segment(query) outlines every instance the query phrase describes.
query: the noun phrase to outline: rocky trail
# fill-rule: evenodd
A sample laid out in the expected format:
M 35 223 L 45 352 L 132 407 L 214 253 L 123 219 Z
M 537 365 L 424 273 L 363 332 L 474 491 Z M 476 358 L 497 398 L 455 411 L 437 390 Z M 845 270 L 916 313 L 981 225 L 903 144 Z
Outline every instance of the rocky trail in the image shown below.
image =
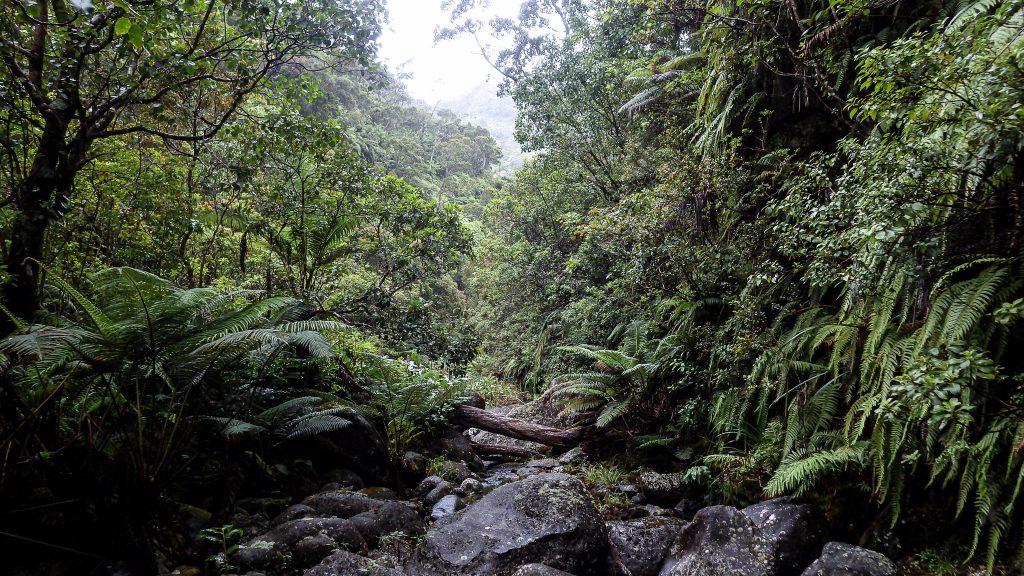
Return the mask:
M 701 506 L 688 499 L 679 475 L 642 472 L 635 482 L 608 486 L 585 480 L 581 471 L 589 459 L 586 449 L 576 446 L 586 435 L 585 431 L 560 428 L 557 411 L 544 397 L 525 405 L 483 412 L 482 406 L 459 408 L 453 423 L 484 423 L 490 430 L 451 428 L 430 446 L 433 461 L 418 453 L 406 454 L 404 475 L 412 487 L 399 492 L 389 488 L 364 486 L 361 478 L 349 471 L 335 471 L 332 483 L 272 517 L 257 518 L 249 531 L 254 534 L 218 560 L 247 576 L 294 574 L 305 576 L 359 575 L 414 576 L 891 576 L 897 573 L 895 565 L 882 554 L 832 539 L 836 532 L 806 504 L 784 499 L 769 500 L 741 509 L 723 505 Z M 547 452 L 546 458 L 522 458 Z

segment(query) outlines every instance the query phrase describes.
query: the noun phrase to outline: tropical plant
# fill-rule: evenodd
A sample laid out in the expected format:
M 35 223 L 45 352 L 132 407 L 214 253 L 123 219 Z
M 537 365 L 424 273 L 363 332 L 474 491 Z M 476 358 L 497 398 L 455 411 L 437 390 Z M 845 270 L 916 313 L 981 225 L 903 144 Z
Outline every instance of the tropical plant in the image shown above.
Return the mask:
M 664 390 L 658 387 L 668 368 L 668 361 L 679 351 L 672 338 L 653 339 L 649 337 L 649 326 L 642 322 L 635 322 L 621 328 L 622 339 L 617 349 L 604 349 L 591 345 L 582 345 L 561 347 L 566 351 L 593 361 L 595 370 L 585 372 L 567 373 L 558 377 L 554 385 L 558 387 L 556 395 L 563 404 L 565 413 L 585 417 L 599 427 L 607 427 L 614 423 L 627 425 L 643 422 L 649 426 L 662 413 L 665 397 Z
M 91 298 L 52 275 L 49 282 L 68 299 L 73 313 L 52 317 L 51 323 L 25 326 L 0 343 L 0 351 L 8 361 L 4 376 L 17 400 L 16 416 L 4 442 L 10 451 L 1 477 L 13 483 L 32 477 L 24 467 L 40 457 L 74 471 L 80 457 L 100 470 L 79 470 L 76 474 L 101 473 L 112 483 L 111 496 L 126 539 L 131 536 L 140 572 L 151 562 L 147 515 L 153 511 L 158 497 L 192 461 L 197 417 L 242 411 L 249 398 L 236 385 L 225 386 L 241 368 L 258 367 L 282 355 L 300 352 L 312 362 L 327 361 L 333 357 L 331 346 L 319 331 L 335 327 L 335 323 L 305 319 L 309 309 L 291 298 L 259 298 L 255 292 L 221 292 L 211 289 L 181 289 L 154 275 L 131 268 L 109 268 L 92 276 Z M 290 433 L 303 433 L 308 420 L 295 422 Z
M 373 410 L 384 423 L 389 452 L 396 461 L 400 461 L 405 452 L 417 442 L 423 440 L 446 421 L 453 407 L 464 399 L 466 394 L 465 379 L 449 377 L 444 371 L 420 363 L 419 356 L 414 354 L 409 360 L 398 360 L 378 355 L 364 355 L 357 370 L 370 392 L 370 400 L 366 407 Z

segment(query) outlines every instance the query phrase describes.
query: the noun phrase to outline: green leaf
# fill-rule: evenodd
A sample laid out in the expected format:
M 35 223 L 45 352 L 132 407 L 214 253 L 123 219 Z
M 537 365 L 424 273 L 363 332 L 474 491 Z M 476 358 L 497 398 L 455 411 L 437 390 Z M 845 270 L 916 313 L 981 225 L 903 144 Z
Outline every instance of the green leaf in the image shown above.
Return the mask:
M 127 17 L 121 17 L 116 21 L 115 26 L 115 34 L 118 36 L 122 36 L 129 33 L 133 26 L 131 19 Z
M 137 24 L 132 24 L 129 33 L 129 40 L 134 47 L 140 50 L 143 46 L 143 27 Z

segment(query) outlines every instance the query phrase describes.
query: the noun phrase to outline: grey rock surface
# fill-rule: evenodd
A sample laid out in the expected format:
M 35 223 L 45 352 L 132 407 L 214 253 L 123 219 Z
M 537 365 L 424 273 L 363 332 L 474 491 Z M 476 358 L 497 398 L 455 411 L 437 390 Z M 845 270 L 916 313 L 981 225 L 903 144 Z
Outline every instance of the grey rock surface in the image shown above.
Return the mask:
M 284 523 L 274 528 L 258 539 L 271 541 L 287 549 L 295 545 L 302 539 L 319 534 L 323 534 L 329 537 L 341 547 L 355 552 L 366 548 L 366 542 L 351 521 L 343 518 L 301 518 Z
M 425 554 L 441 573 L 473 575 L 511 576 L 522 564 L 538 562 L 554 568 L 580 574 L 600 574 L 604 571 L 608 544 L 604 525 L 582 482 L 567 474 L 542 474 L 497 488 L 469 507 L 437 523 L 426 535 Z
M 691 522 L 678 535 L 659 574 L 663 576 L 776 576 L 773 551 L 761 536 L 758 528 L 750 518 L 737 509 L 726 506 L 713 506 L 700 510 Z
M 365 557 L 345 551 L 338 551 L 324 559 L 320 564 L 303 572 L 303 576 L 360 576 L 364 575 L 385 576 L 404 576 L 406 572 L 381 565 L 380 563 Z
M 882 554 L 853 545 L 836 542 L 829 542 L 824 547 L 820 557 L 816 560 L 803 572 L 802 576 L 894 576 L 898 573 L 896 567 L 892 561 Z
M 685 486 L 681 474 L 675 473 L 664 474 L 652 471 L 644 471 L 637 477 L 637 484 L 640 491 L 645 497 L 648 502 L 661 506 L 672 507 L 685 495 Z
M 384 505 L 383 501 L 374 499 L 362 494 L 345 490 L 319 493 L 306 498 L 302 504 L 311 508 L 320 516 L 328 516 L 344 518 L 348 518 L 361 513 L 377 509 Z
M 465 508 L 465 503 L 458 497 L 454 495 L 448 495 L 441 499 L 432 507 L 430 518 L 435 521 L 454 515 L 459 510 Z
M 349 519 L 371 547 L 378 545 L 382 536 L 392 534 L 413 535 L 423 532 L 424 525 L 418 514 L 406 505 L 400 502 L 387 502 L 378 509 L 358 514 Z
M 799 575 L 818 555 L 824 540 L 822 531 L 810 509 L 806 505 L 794 503 L 789 498 L 777 498 L 746 507 L 743 511 L 758 527 L 763 538 L 772 549 L 775 557 L 777 570 L 780 576 Z
M 650 517 L 631 520 L 606 522 L 610 547 L 609 553 L 610 559 L 609 565 L 613 568 L 612 573 L 624 576 L 657 576 L 673 543 L 687 523 L 677 518 L 663 517 Z
M 432 507 L 444 498 L 455 493 L 455 489 L 452 484 L 445 480 L 440 480 L 435 486 L 423 499 L 424 505 L 428 507 Z

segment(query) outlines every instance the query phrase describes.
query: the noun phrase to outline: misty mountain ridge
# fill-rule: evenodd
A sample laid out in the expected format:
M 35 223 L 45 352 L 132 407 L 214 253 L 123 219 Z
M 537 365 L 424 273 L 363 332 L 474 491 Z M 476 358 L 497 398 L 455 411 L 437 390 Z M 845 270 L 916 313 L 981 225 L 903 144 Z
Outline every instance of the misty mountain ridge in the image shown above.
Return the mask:
M 508 174 L 520 168 L 527 157 L 514 138 L 515 123 L 517 113 L 515 104 L 512 98 L 507 96 L 501 97 L 497 95 L 495 87 L 486 83 L 482 83 L 458 97 L 438 100 L 435 105 L 423 104 L 434 108 L 450 110 L 468 122 L 482 127 L 488 130 L 497 142 L 502 152 L 502 160 L 496 171 L 500 174 Z

